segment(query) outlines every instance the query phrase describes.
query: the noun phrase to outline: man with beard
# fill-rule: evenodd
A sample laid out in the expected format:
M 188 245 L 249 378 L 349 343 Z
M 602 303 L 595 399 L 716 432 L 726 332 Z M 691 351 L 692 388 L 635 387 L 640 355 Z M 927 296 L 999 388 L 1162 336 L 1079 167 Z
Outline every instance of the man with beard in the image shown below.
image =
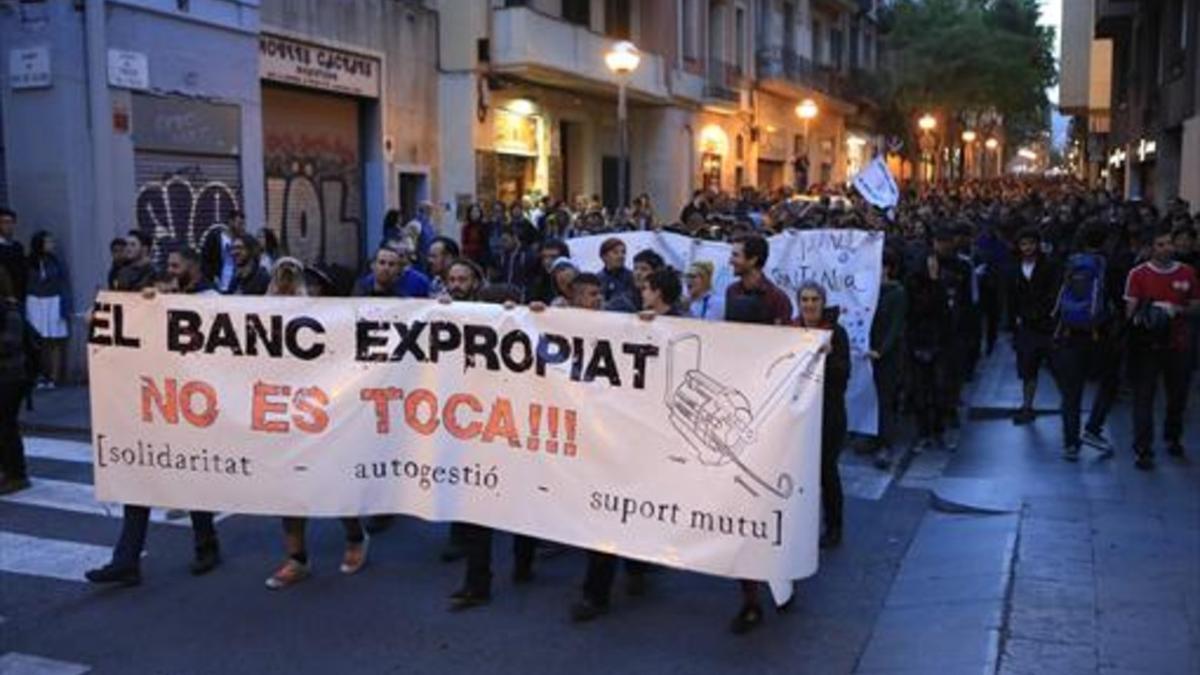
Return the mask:
M 270 275 L 262 266 L 259 261 L 259 249 L 257 240 L 251 235 L 244 233 L 233 239 L 230 250 L 235 266 L 234 276 L 226 293 L 232 295 L 265 295 L 270 282 Z
M 727 288 L 726 295 L 726 308 L 734 305 L 741 298 L 748 295 L 761 296 L 774 325 L 784 325 L 790 322 L 792 317 L 792 305 L 787 295 L 771 282 L 763 270 L 769 255 L 769 244 L 766 239 L 758 235 L 749 235 L 736 239 L 733 243 L 730 258 L 730 265 L 739 280 Z

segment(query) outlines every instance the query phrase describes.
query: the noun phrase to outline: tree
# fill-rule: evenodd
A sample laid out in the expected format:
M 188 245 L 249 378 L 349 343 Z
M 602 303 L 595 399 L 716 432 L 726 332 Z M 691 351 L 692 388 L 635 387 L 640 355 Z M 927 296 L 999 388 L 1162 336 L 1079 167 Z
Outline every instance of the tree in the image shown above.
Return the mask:
M 891 109 L 885 113 L 886 131 L 907 139 L 909 148 L 915 147 L 913 126 L 916 116 L 927 110 L 937 110 L 946 125 L 945 136 L 956 140 L 962 128 L 1002 123 L 1008 148 L 1014 148 L 1048 127 L 1050 104 L 1045 91 L 1057 81 L 1053 29 L 1038 25 L 1040 10 L 1038 0 L 897 0 L 884 11 L 881 23 L 890 66 L 887 79 L 888 103 Z

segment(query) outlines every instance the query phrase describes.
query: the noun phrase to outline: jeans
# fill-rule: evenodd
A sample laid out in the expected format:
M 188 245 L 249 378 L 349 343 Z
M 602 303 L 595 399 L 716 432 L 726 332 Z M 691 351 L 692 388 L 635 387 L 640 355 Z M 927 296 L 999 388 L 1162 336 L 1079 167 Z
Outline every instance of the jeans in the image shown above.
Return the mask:
M 463 522 L 454 523 L 458 531 L 461 543 L 465 550 L 466 558 L 466 574 L 465 589 L 481 595 L 490 595 L 492 575 L 491 569 L 493 528 Z M 531 572 L 537 539 L 522 535 L 514 535 L 514 549 L 515 569 L 519 572 Z
M 1113 348 L 1111 339 L 1095 338 L 1090 335 L 1069 335 L 1057 348 L 1054 359 L 1061 399 L 1064 447 L 1076 447 L 1080 445 L 1082 400 L 1086 382 L 1091 377 L 1098 378 L 1098 388 L 1094 396 L 1086 430 L 1093 433 L 1100 433 L 1117 394 L 1119 383 L 1119 373 L 1120 351 Z
M 899 387 L 899 380 L 900 356 L 895 354 L 885 357 L 874 364 L 873 374 L 878 402 L 878 428 L 877 437 L 880 447 L 890 447 L 893 442 L 895 433 L 897 409 L 897 394 Z
M 0 385 L 0 468 L 8 479 L 19 480 L 27 478 L 27 474 L 24 447 L 18 424 L 19 409 L 26 390 L 24 385 L 15 383 Z
M 843 401 L 826 401 L 823 417 L 821 460 L 821 491 L 823 520 L 827 530 L 841 530 L 843 519 L 843 494 L 838 461 L 847 434 L 847 415 Z
M 1131 352 L 1131 370 L 1134 380 L 1134 402 L 1133 406 L 1134 450 L 1140 454 L 1152 454 L 1153 431 L 1154 423 L 1153 416 L 1154 402 L 1160 377 L 1163 381 L 1166 397 L 1166 410 L 1163 437 L 1168 443 L 1178 442 L 1182 438 L 1184 412 L 1186 407 L 1189 373 L 1186 368 L 1187 353 L 1165 349 L 1134 348 Z
M 596 605 L 605 606 L 609 604 L 612 586 L 615 579 L 618 563 L 622 559 L 613 555 L 589 550 L 587 571 L 583 587 L 583 594 L 586 599 Z M 626 559 L 626 571 L 632 576 L 646 574 L 649 564 L 639 561 Z
M 947 367 L 941 354 L 936 354 L 930 363 L 917 358 L 911 360 L 909 369 L 913 411 L 916 421 L 918 437 L 922 439 L 942 435 L 946 418 L 944 408 L 951 395 L 946 380 Z
M 145 544 L 150 518 L 150 507 L 134 505 L 125 505 L 121 533 L 112 558 L 114 566 L 122 568 L 135 568 L 139 566 L 141 554 Z M 217 545 L 217 537 L 214 525 L 214 514 L 210 512 L 190 511 L 196 550 L 215 549 Z

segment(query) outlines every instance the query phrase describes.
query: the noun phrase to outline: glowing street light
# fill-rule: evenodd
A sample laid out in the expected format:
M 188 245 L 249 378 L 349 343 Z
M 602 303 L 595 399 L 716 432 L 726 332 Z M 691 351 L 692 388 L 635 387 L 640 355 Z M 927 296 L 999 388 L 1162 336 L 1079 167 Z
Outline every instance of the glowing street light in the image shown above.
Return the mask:
M 812 119 L 816 118 L 819 113 L 819 109 L 815 101 L 809 97 L 801 101 L 795 109 L 797 116 L 802 120 L 804 139 L 804 158 L 807 163 L 809 160 L 811 146 L 810 141 L 810 123 Z
M 963 141 L 968 144 L 973 143 L 977 139 L 977 135 L 975 131 L 971 130 L 966 130 L 962 132 L 961 137 Z
M 937 124 L 937 119 L 932 115 L 926 112 L 918 121 L 919 128 L 924 132 L 929 132 L 936 128 Z
M 617 41 L 605 55 L 605 64 L 618 78 L 618 130 L 619 140 L 618 187 L 618 208 L 627 207 L 627 168 L 628 142 L 626 89 L 627 81 L 640 63 L 640 52 L 631 41 Z
M 998 146 L 998 142 L 997 139 L 993 138 L 988 138 L 985 142 L 985 147 L 989 150 L 995 151 Z

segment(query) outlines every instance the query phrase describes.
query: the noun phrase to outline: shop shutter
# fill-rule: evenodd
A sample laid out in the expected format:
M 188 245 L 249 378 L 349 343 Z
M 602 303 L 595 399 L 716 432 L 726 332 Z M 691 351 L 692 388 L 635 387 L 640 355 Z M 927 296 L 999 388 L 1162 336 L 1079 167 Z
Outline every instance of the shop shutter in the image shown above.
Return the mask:
M 232 211 L 240 208 L 242 194 L 239 161 L 237 157 L 137 151 L 135 155 L 135 174 L 137 189 L 135 223 L 137 227 L 151 234 L 154 240 L 154 258 L 161 262 L 167 252 L 166 244 L 174 240 L 199 249 L 206 232 L 213 226 L 227 223 Z

